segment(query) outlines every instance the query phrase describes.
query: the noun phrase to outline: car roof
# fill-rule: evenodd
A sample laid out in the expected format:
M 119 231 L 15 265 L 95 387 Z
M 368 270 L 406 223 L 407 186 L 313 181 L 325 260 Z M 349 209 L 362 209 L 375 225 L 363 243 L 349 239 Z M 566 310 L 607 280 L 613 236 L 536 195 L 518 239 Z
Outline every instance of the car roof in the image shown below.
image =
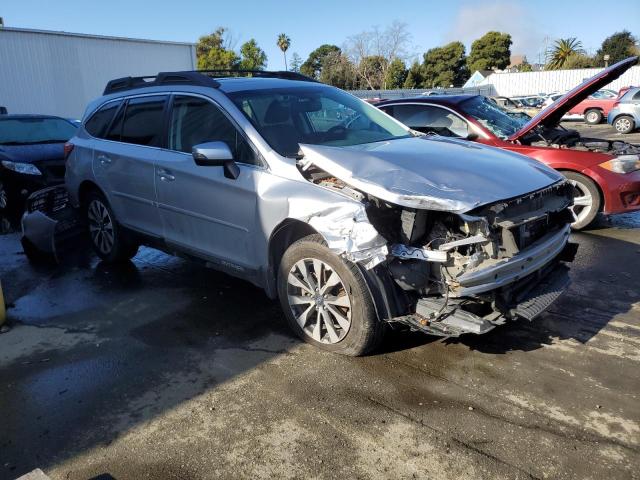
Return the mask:
M 385 100 L 375 105 L 379 106 L 403 103 L 435 103 L 442 104 L 457 105 L 472 98 L 480 96 L 476 94 L 459 94 L 457 95 L 442 95 L 423 97 L 409 97 L 390 100 Z
M 58 119 L 68 121 L 67 119 L 60 117 L 52 115 L 34 114 L 8 114 L 0 116 L 0 120 L 9 119 L 46 119 L 48 118 L 53 119 Z
M 328 85 L 306 81 L 272 78 L 258 78 L 236 77 L 231 77 L 215 78 L 214 76 L 214 80 L 219 83 L 218 89 L 225 93 L 233 93 L 242 91 L 274 89 L 283 88 L 320 87 L 328 87 Z

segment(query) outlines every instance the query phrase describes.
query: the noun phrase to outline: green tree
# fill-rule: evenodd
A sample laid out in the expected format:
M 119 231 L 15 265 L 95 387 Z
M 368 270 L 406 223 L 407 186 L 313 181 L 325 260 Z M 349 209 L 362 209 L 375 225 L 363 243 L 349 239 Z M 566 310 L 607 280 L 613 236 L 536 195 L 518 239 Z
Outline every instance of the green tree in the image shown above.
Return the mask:
M 511 53 L 510 48 L 512 41 L 510 34 L 491 31 L 472 43 L 471 50 L 467 60 L 469 72 L 474 72 L 478 70 L 504 69 L 509 66 Z
M 576 53 L 567 57 L 562 68 L 565 69 L 573 69 L 590 68 L 596 66 L 595 59 L 585 54 Z
M 389 67 L 386 72 L 385 77 L 385 88 L 390 89 L 395 89 L 402 88 L 406 80 L 408 74 L 405 63 L 401 59 L 397 58 L 390 63 Z
M 325 56 L 323 60 L 319 81 L 340 88 L 348 90 L 359 88 L 355 65 L 344 55 L 339 51 L 333 51 Z
M 533 68 L 531 64 L 527 61 L 526 56 L 518 67 L 518 71 L 522 73 L 528 72 L 532 72 Z
M 332 53 L 341 53 L 340 48 L 334 45 L 324 44 L 319 47 L 310 53 L 309 58 L 300 66 L 300 72 L 303 74 L 316 79 L 320 78 L 323 62 L 326 56 Z
M 408 70 L 406 78 L 404 83 L 403 88 L 408 88 L 413 89 L 422 87 L 423 82 L 422 67 L 419 62 L 415 61 Z
M 230 46 L 227 28 L 222 27 L 218 27 L 212 34 L 200 37 L 196 46 L 196 52 L 198 69 L 202 70 L 207 69 L 233 69 L 237 68 L 240 59 Z
M 277 41 L 277 45 L 283 53 L 285 66 L 285 70 L 288 70 L 287 63 L 286 52 L 290 46 L 291 42 L 290 38 L 285 34 L 281 33 L 278 37 Z
M 551 70 L 563 69 L 565 64 L 571 56 L 578 54 L 584 55 L 585 53 L 582 47 L 582 43 L 574 37 L 563 39 L 559 39 L 555 41 L 553 46 L 547 53 L 547 63 L 544 69 Z
M 267 61 L 267 56 L 263 50 L 259 47 L 255 39 L 251 39 L 243 44 L 240 49 L 241 59 L 240 64 L 240 68 L 246 70 L 262 70 L 265 68 Z
M 361 80 L 362 87 L 367 89 L 376 90 L 384 88 L 385 73 L 387 60 L 381 56 L 373 55 L 375 56 L 364 56 L 356 66 L 356 71 Z
M 430 49 L 424 55 L 424 60 L 421 73 L 423 78 L 421 86 L 425 88 L 440 87 L 460 86 L 468 79 L 469 75 L 466 65 L 465 48 L 462 43 L 456 41 L 443 46 Z
M 291 59 L 291 71 L 296 73 L 300 72 L 300 68 L 302 64 L 302 60 L 298 53 L 294 52 Z
M 609 55 L 609 65 L 616 63 L 636 53 L 636 49 L 635 45 L 637 40 L 629 31 L 623 29 L 623 31 L 615 33 L 605 39 L 596 54 L 595 61 L 598 66 L 604 66 L 605 62 L 604 55 Z

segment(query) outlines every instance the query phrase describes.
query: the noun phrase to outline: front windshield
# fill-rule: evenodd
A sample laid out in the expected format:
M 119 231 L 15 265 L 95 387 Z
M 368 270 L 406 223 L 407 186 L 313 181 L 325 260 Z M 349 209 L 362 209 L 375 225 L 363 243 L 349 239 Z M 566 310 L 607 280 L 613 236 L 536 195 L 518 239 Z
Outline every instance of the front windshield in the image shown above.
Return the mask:
M 284 156 L 298 156 L 300 143 L 331 146 L 348 146 L 411 137 L 410 132 L 380 110 L 336 88 L 318 85 L 305 87 L 243 91 L 230 93 L 229 96 L 272 148 Z
M 69 122 L 65 120 L 57 118 L 26 117 L 20 118 L 0 119 L 0 145 L 25 145 L 55 143 L 62 143 L 67 141 L 75 134 L 76 128 Z
M 504 139 L 509 137 L 514 134 L 526 124 L 529 118 L 516 116 L 482 96 L 475 96 L 460 103 L 460 107 L 464 112 L 478 121 L 483 126 L 497 136 Z

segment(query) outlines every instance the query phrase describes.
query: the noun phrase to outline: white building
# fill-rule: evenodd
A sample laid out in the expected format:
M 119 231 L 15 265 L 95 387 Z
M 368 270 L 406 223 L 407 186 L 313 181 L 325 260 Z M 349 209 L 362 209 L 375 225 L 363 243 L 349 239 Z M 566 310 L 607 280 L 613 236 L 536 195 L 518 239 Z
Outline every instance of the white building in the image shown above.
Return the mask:
M 40 113 L 75 118 L 81 117 L 88 102 L 101 94 L 107 82 L 112 79 L 127 76 L 154 75 L 162 71 L 196 70 L 195 44 L 100 36 L 59 32 L 0 27 L 0 106 L 5 106 L 9 113 Z
M 534 95 L 541 93 L 564 92 L 575 87 L 587 79 L 602 71 L 602 68 L 590 68 L 588 69 L 562 70 L 544 71 L 521 73 L 492 73 L 478 82 L 475 86 L 491 86 L 493 95 L 507 96 Z M 624 87 L 640 85 L 640 66 L 633 66 L 620 77 L 604 87 L 617 91 Z

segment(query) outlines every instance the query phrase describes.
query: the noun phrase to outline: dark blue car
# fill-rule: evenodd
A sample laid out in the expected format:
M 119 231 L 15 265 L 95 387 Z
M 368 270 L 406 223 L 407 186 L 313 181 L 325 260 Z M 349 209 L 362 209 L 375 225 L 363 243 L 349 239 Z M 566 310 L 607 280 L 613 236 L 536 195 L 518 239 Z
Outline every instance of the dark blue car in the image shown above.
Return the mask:
M 49 186 L 64 183 L 65 159 L 64 145 L 74 134 L 77 128 L 69 121 L 59 117 L 39 115 L 1 115 L 0 120 L 0 216 L 8 219 L 13 224 L 20 218 L 28 195 L 36 190 Z

